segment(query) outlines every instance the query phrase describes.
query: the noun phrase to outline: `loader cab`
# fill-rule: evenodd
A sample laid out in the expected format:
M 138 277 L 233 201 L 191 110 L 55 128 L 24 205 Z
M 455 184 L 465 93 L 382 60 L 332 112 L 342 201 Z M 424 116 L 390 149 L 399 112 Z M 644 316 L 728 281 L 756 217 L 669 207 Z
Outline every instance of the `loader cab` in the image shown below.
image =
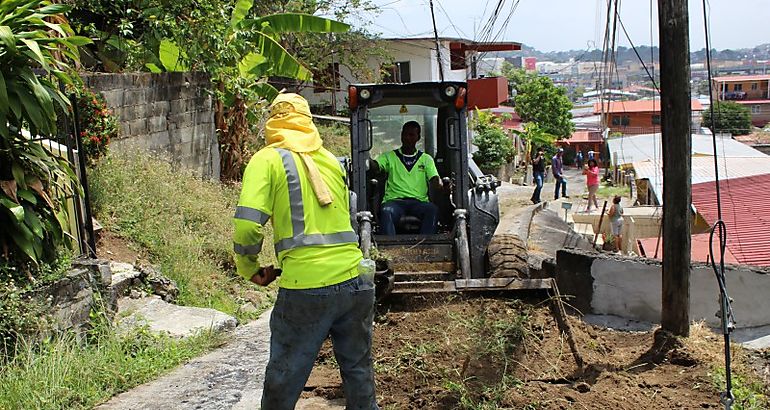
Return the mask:
M 401 135 L 403 124 L 414 120 L 421 126 L 421 135 L 416 149 L 432 157 L 440 178 L 451 183 L 452 188 L 437 192 L 429 188 L 429 197 L 438 210 L 437 217 L 437 232 L 433 235 L 419 235 L 420 220 L 412 216 L 404 216 L 396 226 L 396 236 L 418 236 L 423 240 L 451 240 L 455 209 L 466 209 L 468 200 L 464 193 L 469 189 L 468 166 L 468 153 L 465 96 L 466 84 L 458 82 L 438 83 L 388 84 L 374 85 L 352 85 L 349 90 L 349 100 L 351 111 L 351 188 L 357 195 L 357 211 L 370 211 L 372 218 L 372 230 L 377 242 L 388 241 L 383 235 L 380 213 L 388 175 L 366 167 L 366 159 L 375 160 L 383 154 L 401 147 Z M 402 242 L 409 238 L 401 237 Z

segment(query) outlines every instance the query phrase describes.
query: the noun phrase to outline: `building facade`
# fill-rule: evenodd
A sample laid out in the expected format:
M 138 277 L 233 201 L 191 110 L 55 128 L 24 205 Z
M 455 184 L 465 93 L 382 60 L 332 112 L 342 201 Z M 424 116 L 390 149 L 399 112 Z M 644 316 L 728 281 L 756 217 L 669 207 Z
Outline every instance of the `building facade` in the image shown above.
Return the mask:
M 760 127 L 764 126 L 770 123 L 770 74 L 765 74 L 761 75 L 729 76 L 714 77 L 712 87 L 713 99 L 721 101 L 730 101 L 738 103 L 749 108 L 753 125 Z
M 602 122 L 610 131 L 610 133 L 621 133 L 625 135 L 656 133 L 660 132 L 661 117 L 660 114 L 660 100 L 657 99 L 653 100 L 619 101 L 604 103 L 594 103 L 594 113 L 602 116 Z M 693 113 L 693 123 L 690 128 L 696 129 L 700 126 L 697 123 L 696 119 L 700 117 L 700 113 L 703 109 L 702 104 L 697 100 L 691 100 L 691 109 Z

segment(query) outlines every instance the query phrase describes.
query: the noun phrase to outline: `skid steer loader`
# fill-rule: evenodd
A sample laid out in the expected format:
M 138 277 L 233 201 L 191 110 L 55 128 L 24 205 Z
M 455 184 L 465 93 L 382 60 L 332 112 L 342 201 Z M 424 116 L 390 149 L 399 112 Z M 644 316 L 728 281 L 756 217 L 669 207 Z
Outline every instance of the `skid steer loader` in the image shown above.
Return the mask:
M 493 176 L 483 174 L 470 155 L 470 142 L 468 137 L 466 98 L 468 88 L 465 82 L 432 82 L 403 84 L 370 84 L 350 85 L 348 92 L 350 116 L 351 154 L 345 165 L 348 170 L 352 212 L 363 252 L 377 261 L 376 281 L 378 300 L 389 294 L 498 290 L 551 289 L 551 280 L 528 278 L 527 266 L 521 245 L 507 237 L 496 237 L 495 232 L 500 219 L 497 190 L 501 183 Z M 431 192 L 432 202 L 438 206 L 438 232 L 431 235 L 419 235 L 419 220 L 405 215 L 397 225 L 395 236 L 384 236 L 378 218 L 387 177 L 367 168 L 367 162 L 383 153 L 400 147 L 401 126 L 411 119 L 421 124 L 423 133 L 417 148 L 433 157 L 440 176 L 450 192 Z M 378 255 L 369 255 L 375 248 Z

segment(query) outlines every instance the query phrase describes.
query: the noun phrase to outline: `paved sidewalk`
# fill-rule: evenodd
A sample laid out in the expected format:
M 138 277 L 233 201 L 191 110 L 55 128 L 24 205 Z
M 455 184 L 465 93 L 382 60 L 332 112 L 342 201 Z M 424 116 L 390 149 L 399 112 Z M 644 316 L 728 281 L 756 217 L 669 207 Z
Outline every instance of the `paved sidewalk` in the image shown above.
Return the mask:
M 211 352 L 206 355 L 192 360 L 163 377 L 116 396 L 106 403 L 96 407 L 101 410 L 170 409 L 232 410 L 259 409 L 266 365 L 269 357 L 269 319 L 271 311 L 267 310 L 255 321 L 239 327 L 233 333 L 232 338 L 226 345 Z M 344 408 L 321 398 L 301 399 L 297 405 L 297 409 L 339 409 Z

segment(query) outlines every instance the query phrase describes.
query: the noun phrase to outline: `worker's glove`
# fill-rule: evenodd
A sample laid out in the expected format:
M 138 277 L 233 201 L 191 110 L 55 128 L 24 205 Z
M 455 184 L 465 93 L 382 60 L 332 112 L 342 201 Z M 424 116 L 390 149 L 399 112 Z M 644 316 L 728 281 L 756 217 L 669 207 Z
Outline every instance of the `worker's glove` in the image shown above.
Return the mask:
M 262 286 L 266 286 L 273 282 L 276 278 L 276 277 L 280 275 L 281 271 L 280 269 L 276 269 L 271 265 L 259 268 L 259 270 L 251 277 L 250 281 L 257 284 Z

